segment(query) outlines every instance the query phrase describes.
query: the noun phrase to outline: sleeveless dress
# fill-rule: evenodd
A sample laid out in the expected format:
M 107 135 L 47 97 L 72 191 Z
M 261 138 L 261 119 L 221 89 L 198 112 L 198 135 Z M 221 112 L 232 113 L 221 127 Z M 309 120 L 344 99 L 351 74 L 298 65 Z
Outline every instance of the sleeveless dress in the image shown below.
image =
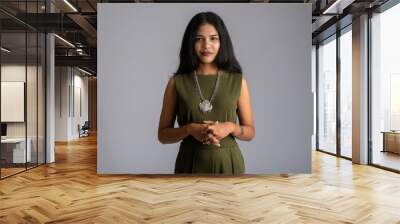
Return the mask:
M 174 76 L 177 96 L 177 106 L 176 110 L 178 123 L 180 127 L 190 123 L 203 123 L 204 120 L 223 122 L 229 121 L 237 123 L 237 104 L 240 94 L 242 79 L 242 74 L 220 71 L 220 81 L 218 89 L 212 103 L 213 107 L 212 111 L 205 114 L 201 112 L 198 106 L 200 102 L 200 98 L 193 75 L 193 72 L 189 74 L 178 74 Z M 175 174 L 189 173 L 204 174 L 243 174 L 245 171 L 245 166 L 242 154 L 234 136 L 229 135 L 220 140 L 220 147 L 213 145 L 206 145 L 196 139 L 190 135 L 181 141 L 175 165 Z M 199 84 L 204 97 L 209 100 L 212 94 L 216 81 L 217 75 L 198 75 Z

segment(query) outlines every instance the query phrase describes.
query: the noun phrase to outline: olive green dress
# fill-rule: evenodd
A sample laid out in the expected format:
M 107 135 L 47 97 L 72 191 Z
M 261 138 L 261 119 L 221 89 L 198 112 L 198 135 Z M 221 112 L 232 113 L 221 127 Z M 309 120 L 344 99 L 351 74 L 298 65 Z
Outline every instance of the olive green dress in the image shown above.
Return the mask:
M 175 85 L 178 98 L 177 109 L 177 117 L 179 126 L 183 126 L 189 123 L 203 123 L 204 120 L 223 122 L 229 121 L 237 123 L 237 104 L 241 90 L 242 74 L 232 73 L 220 71 L 220 80 L 219 87 L 212 103 L 213 107 L 212 111 L 205 114 L 201 112 L 198 106 L 200 102 L 200 98 L 193 75 L 193 72 L 189 74 L 179 74 L 174 76 Z M 175 174 L 185 173 L 208 174 L 243 174 L 245 170 L 244 160 L 234 136 L 230 135 L 220 140 L 220 146 L 202 144 L 190 135 L 181 141 L 180 146 L 175 165 Z M 216 82 L 217 75 L 200 75 L 199 73 L 198 78 L 203 95 L 206 99 L 210 99 L 212 93 Z

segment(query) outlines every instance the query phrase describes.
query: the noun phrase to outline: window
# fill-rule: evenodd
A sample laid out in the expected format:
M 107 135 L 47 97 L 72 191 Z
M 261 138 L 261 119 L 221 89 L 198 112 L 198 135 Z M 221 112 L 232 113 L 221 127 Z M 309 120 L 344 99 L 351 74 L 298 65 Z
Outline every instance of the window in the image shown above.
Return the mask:
M 371 123 L 372 156 L 372 164 L 379 165 L 393 169 L 400 170 L 400 133 L 396 132 L 400 130 L 400 65 L 399 61 L 400 43 L 400 31 L 397 26 L 400 22 L 400 4 L 399 4 L 381 13 L 373 15 L 371 19 L 371 70 Z
M 340 152 L 341 156 L 344 156 L 350 158 L 352 157 L 352 38 L 351 25 L 342 32 L 340 39 L 340 123 L 340 144 L 341 142 Z
M 336 83 L 336 36 L 333 36 L 324 43 L 320 44 L 318 50 L 318 120 L 318 149 L 332 153 L 336 153 Z

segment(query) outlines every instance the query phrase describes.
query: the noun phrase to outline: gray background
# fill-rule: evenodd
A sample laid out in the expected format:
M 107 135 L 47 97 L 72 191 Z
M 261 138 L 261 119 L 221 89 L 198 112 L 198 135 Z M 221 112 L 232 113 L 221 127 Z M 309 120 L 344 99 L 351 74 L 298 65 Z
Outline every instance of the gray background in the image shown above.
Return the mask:
M 178 143 L 164 145 L 158 142 L 157 133 L 164 91 L 169 78 L 177 69 L 179 50 L 184 30 L 191 17 L 202 11 L 212 11 L 220 15 L 224 21 L 231 36 L 237 57 L 243 68 L 243 73 L 248 81 L 252 98 L 256 137 L 250 142 L 238 141 L 245 160 L 247 174 L 286 173 L 311 173 L 311 141 L 313 118 L 313 100 L 311 90 L 311 4 L 305 4 L 220 3 L 208 4 L 191 3 L 157 4 L 148 3 L 136 4 L 105 4 L 98 6 L 98 173 L 172 174 L 179 145 Z

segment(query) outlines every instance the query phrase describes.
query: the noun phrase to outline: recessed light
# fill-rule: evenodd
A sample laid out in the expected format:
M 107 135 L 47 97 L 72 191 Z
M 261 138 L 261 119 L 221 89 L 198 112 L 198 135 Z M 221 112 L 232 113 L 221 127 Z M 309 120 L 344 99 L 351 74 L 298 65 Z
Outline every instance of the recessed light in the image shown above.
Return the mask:
M 69 2 L 67 1 L 69 0 L 64 0 L 64 1 L 73 11 L 78 12 L 78 10 Z
M 93 75 L 87 71 L 82 69 L 78 67 L 78 71 L 79 70 L 84 73 L 91 76 Z
M 74 48 L 75 48 L 75 45 L 74 45 L 65 39 L 60 36 L 56 34 L 53 35 L 68 45 Z
M 12 51 L 4 47 L 1 47 L 1 51 L 3 51 L 7 53 L 10 53 Z
M 331 4 L 328 8 L 324 10 L 322 14 L 332 13 L 330 11 L 336 7 L 337 7 L 338 3 L 339 4 L 341 0 L 335 0 L 337 1 L 333 2 L 333 4 Z

